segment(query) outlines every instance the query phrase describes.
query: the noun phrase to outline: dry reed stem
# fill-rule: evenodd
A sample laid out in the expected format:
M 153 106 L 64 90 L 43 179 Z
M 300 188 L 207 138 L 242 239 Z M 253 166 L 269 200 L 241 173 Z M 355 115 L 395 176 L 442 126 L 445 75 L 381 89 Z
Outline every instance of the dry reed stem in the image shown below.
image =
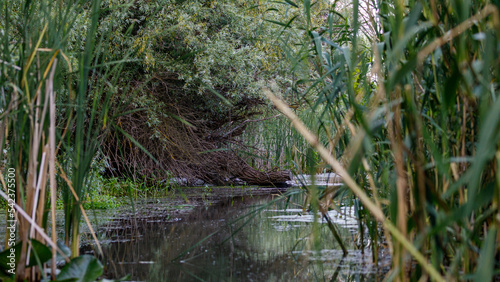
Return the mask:
M 102 249 L 95 232 L 85 211 L 82 204 L 73 187 L 71 182 L 67 177 L 67 176 L 59 163 L 56 160 L 55 164 L 56 163 L 59 169 L 60 173 L 60 175 L 66 182 L 79 206 L 85 221 L 87 225 L 88 226 L 92 236 L 96 243 L 96 245 L 101 256 L 103 253 Z M 73 240 L 79 240 L 79 238 L 73 238 Z
M 332 157 L 330 153 L 320 144 L 318 138 L 307 129 L 307 128 L 286 104 L 279 99 L 268 89 L 264 89 L 264 93 L 287 118 L 291 121 L 293 125 L 312 147 L 316 149 L 320 154 L 343 179 L 350 189 L 356 194 L 377 220 L 384 221 L 385 217 L 382 211 L 372 203 L 368 196 L 362 190 L 338 161 Z
M 45 80 L 49 74 L 49 70 L 52 74 L 52 66 L 57 59 L 56 58 L 60 50 L 56 50 L 56 51 L 51 58 L 51 59 L 44 72 L 43 77 L 37 88 L 36 93 L 34 99 L 38 98 L 36 97 L 42 92 L 40 91 L 43 84 L 43 80 Z M 47 103 L 45 103 L 44 106 L 44 111 L 45 113 Z M 38 48 L 37 51 L 43 50 L 45 48 Z M 47 94 L 45 99 L 47 102 L 48 98 L 48 97 Z M 42 119 L 45 118 L 45 115 L 42 115 Z M 42 124 L 44 123 L 42 122 L 41 122 Z M 53 78 L 53 73 L 52 76 Z
M 46 192 L 46 188 L 48 181 L 48 156 L 47 156 L 49 151 L 48 144 L 46 144 L 43 151 L 43 154 L 45 154 L 45 163 L 43 169 L 41 166 L 40 171 L 44 173 L 41 176 L 40 188 L 38 202 L 37 206 L 38 206 L 36 213 L 37 215 L 41 215 L 45 213 L 45 206 L 47 193 Z M 37 223 L 37 224 L 41 226 L 43 225 L 43 216 L 39 216 L 35 219 Z M 40 238 L 36 238 L 37 240 Z
M 476 14 L 454 28 L 450 30 L 444 35 L 442 37 L 436 38 L 433 42 L 428 45 L 417 54 L 417 64 L 421 64 L 426 57 L 439 47 L 447 43 L 460 34 L 474 25 L 481 20 L 485 18 L 490 15 L 493 15 L 493 23 L 496 29 L 500 28 L 499 21 L 499 15 L 498 10 L 493 4 L 488 4 L 480 11 Z
M 52 81 L 55 69 L 52 67 L 58 51 L 56 51 L 44 72 L 43 78 L 39 84 L 33 98 L 33 103 L 29 102 L 32 114 L 34 109 L 34 116 L 30 115 L 33 130 L 31 136 L 31 141 L 32 145 L 29 157 L 28 183 L 26 191 L 26 204 L 28 214 L 31 206 L 32 219 L 36 220 L 36 212 L 42 212 L 45 201 L 45 192 L 47 168 L 45 161 L 46 152 L 43 153 L 41 165 L 39 169 L 40 171 L 37 178 L 38 154 L 43 139 L 42 136 L 45 118 L 49 102 L 49 96 L 45 94 L 42 111 L 40 112 L 42 101 L 40 88 L 52 68 L 51 77 Z M 32 224 L 28 235 L 28 227 L 21 224 L 20 232 L 23 243 L 22 247 L 21 262 L 25 259 L 28 262 L 30 256 L 31 248 L 24 243 L 34 236 L 34 227 Z M 37 49 L 41 41 L 39 40 L 36 47 L 32 54 L 36 54 Z M 39 216 L 39 223 L 43 219 Z M 42 35 L 45 31 L 47 26 L 45 26 Z M 43 195 L 40 199 L 40 194 Z M 23 272 L 21 267 L 20 272 Z M 27 84 L 26 86 L 26 91 L 27 93 Z M 30 63 L 26 66 L 29 67 Z
M 263 91 L 265 94 L 273 103 L 291 122 L 296 129 L 306 140 L 321 156 L 342 178 L 347 186 L 359 199 L 375 218 L 377 221 L 382 222 L 385 228 L 387 228 L 395 240 L 399 242 L 420 264 L 433 280 L 438 281 L 445 281 L 438 271 L 430 264 L 428 263 L 426 259 L 391 222 L 392 221 L 386 219 L 381 209 L 376 204 L 372 202 L 368 196 L 349 174 L 345 169 L 329 152 L 323 145 L 321 145 L 317 137 L 309 131 L 302 121 L 298 117 L 287 105 L 278 98 L 268 89 L 264 87 Z
M 21 67 L 18 66 L 8 62 L 4 61 L 0 59 L 0 64 L 5 64 L 3 65 L 9 66 L 19 71 L 22 70 Z
M 47 25 L 46 24 L 34 50 L 30 55 L 27 62 L 23 73 L 22 84 L 24 88 L 27 99 L 28 109 L 27 113 L 30 121 L 30 127 L 28 161 L 28 168 L 27 183 L 24 190 L 18 186 L 16 190 L 18 194 L 16 200 L 20 206 L 22 206 L 28 214 L 32 213 L 34 203 L 37 199 L 34 199 L 36 191 L 37 179 L 38 159 L 41 140 L 41 133 L 40 133 L 42 126 L 39 122 L 43 122 L 40 116 L 41 99 L 37 92 L 34 100 L 30 100 L 29 87 L 26 76 L 28 70 L 33 62 L 36 53 L 36 49 L 40 45 L 44 32 L 46 31 Z M 22 243 L 19 261 L 24 261 L 29 259 L 29 245 L 28 247 L 30 224 L 22 217 L 19 222 L 19 233 Z M 25 270 L 26 264 L 19 264 L 17 270 L 17 274 L 21 280 L 31 277 L 34 278 Z M 25 191 L 25 197 L 21 194 Z
M 45 163 L 46 156 L 46 152 L 43 152 L 41 161 L 40 170 L 35 192 L 35 196 L 33 199 L 33 203 L 32 214 L 31 218 L 36 221 L 37 212 L 38 204 L 40 196 L 41 185 L 44 178 L 44 174 L 46 174 L 46 161 Z M 29 239 L 33 238 L 35 229 L 34 230 L 34 225 L 31 225 L 30 233 L 29 234 L 28 239 Z M 29 264 L 29 260 L 31 248 L 28 248 L 27 253 L 27 259 L 26 264 Z

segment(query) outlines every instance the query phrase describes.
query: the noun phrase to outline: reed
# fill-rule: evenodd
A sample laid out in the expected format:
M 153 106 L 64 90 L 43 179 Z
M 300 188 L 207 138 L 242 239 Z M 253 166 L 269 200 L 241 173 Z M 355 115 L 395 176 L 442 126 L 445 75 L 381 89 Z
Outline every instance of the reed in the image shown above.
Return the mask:
M 122 67 L 122 62 L 103 63 L 103 54 L 99 43 L 107 39 L 108 34 L 97 32 L 101 10 L 101 1 L 41 1 L 4 1 L 1 5 L 0 25 L 1 29 L 0 78 L 0 151 L 6 150 L 7 166 L 15 169 L 16 191 L 16 209 L 19 214 L 18 238 L 22 241 L 20 256 L 17 260 L 16 279 L 34 281 L 46 276 L 40 251 L 33 244 L 33 239 L 52 246 L 52 279 L 56 278 L 55 264 L 57 247 L 56 236 L 55 206 L 58 194 L 62 194 L 66 221 L 65 228 L 66 243 L 71 245 L 71 258 L 79 256 L 79 228 L 82 215 L 89 226 L 93 231 L 81 202 L 86 198 L 90 165 L 97 151 L 102 137 L 113 121 L 110 115 L 113 98 L 117 91 L 114 87 Z M 34 266 L 28 263 L 33 255 L 37 257 L 38 264 Z M 52 232 L 51 239 L 44 233 L 50 225 Z M 100 250 L 99 242 L 92 231 L 98 250 Z M 50 210 L 52 225 L 47 224 Z M 85 27 L 78 26 L 83 22 Z
M 265 91 L 278 108 L 317 151 L 334 172 L 339 173 L 351 193 L 370 214 L 362 219 L 369 228 L 372 243 L 384 237 L 392 247 L 393 263 L 391 277 L 400 280 L 416 280 L 429 276 L 432 280 L 469 279 L 490 281 L 499 268 L 497 263 L 499 254 L 498 219 L 499 183 L 497 173 L 499 135 L 498 65 L 499 35 L 498 7 L 485 1 L 460 1 L 440 2 L 430 1 L 390 2 L 354 1 L 351 5 L 337 0 L 327 8 L 318 9 L 320 1 L 288 1 L 284 5 L 288 12 L 278 24 L 283 26 L 281 41 L 291 61 L 310 70 L 304 77 L 296 71 L 297 79 L 292 88 L 315 115 L 316 121 L 303 124 L 294 112 L 269 91 Z M 301 43 L 286 41 L 291 37 L 304 39 Z M 384 228 L 379 229 L 373 220 L 379 221 Z M 310 20 L 319 14 L 323 20 Z M 287 95 L 276 93 L 289 102 Z M 411 261 L 419 262 L 415 268 Z

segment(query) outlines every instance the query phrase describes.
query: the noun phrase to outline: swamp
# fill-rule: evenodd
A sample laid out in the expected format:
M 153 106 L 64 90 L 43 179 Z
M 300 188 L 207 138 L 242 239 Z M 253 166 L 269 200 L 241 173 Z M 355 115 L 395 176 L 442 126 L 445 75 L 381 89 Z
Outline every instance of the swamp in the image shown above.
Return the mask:
M 500 281 L 500 139 L 500 43 L 500 1 L 474 0 L 37 0 L 1 0 L 0 9 L 0 281 L 439 281 Z

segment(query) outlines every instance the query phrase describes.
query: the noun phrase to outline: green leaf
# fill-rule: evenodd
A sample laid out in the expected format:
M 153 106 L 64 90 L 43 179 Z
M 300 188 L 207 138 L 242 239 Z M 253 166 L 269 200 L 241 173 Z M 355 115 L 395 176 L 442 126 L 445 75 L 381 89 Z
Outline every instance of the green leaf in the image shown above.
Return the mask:
M 290 21 L 287 23 L 277 21 L 266 19 L 263 20 L 265 21 L 276 24 L 281 26 L 288 27 L 290 22 Z
M 165 113 L 167 115 L 173 118 L 190 127 L 195 128 L 196 128 L 195 126 L 184 119 L 178 116 L 171 113 L 167 113 L 169 112 Z
M 349 69 L 350 72 L 352 70 L 351 59 L 351 55 L 350 51 L 348 47 L 342 47 L 342 51 L 347 65 Z
M 475 277 L 474 281 L 493 281 L 493 271 L 495 268 L 495 258 L 496 248 L 495 244 L 496 236 L 496 228 L 493 227 L 488 231 L 487 236 L 482 246 L 479 258 L 478 266 L 476 270 Z
M 30 256 L 29 263 L 27 267 L 38 265 L 37 260 L 35 256 L 36 255 L 42 264 L 47 261 L 52 257 L 52 253 L 50 248 L 40 242 L 36 240 L 32 239 L 31 242 L 32 247 L 30 252 Z M 12 267 L 11 262 L 12 264 L 11 255 L 11 250 L 13 250 L 14 256 L 14 262 L 16 265 L 18 261 L 21 254 L 21 242 L 18 242 L 12 247 L 0 253 L 0 269 L 3 273 L 8 274 L 12 274 L 8 272 Z
M 16 245 L 0 253 L 0 269 L 3 275 L 13 275 L 16 273 L 12 273 L 8 271 L 15 268 L 20 255 L 21 250 L 21 246 L 19 242 Z M 9 256 L 13 255 L 10 255 L 12 250 L 14 251 L 14 258 L 13 262 Z
M 41 263 L 47 262 L 48 260 L 52 258 L 52 253 L 51 249 L 42 243 L 36 240 L 32 239 L 31 242 L 32 247 L 31 250 L 30 255 L 31 253 L 30 258 L 28 266 L 29 267 L 33 266 L 38 265 L 37 258 L 36 260 L 35 255 L 37 256 Z
M 316 49 L 317 56 L 319 56 L 321 58 L 323 51 L 322 53 L 321 37 L 316 31 L 312 31 L 311 34 L 313 38 L 313 39 Z
M 306 16 L 307 20 L 308 27 L 310 25 L 311 21 L 311 1 L 309 0 L 305 0 L 303 1 L 304 7 L 304 12 Z
M 284 0 L 284 1 L 293 6 L 297 8 L 298 8 L 298 5 L 293 2 L 290 0 Z
M 392 60 L 398 60 L 405 54 L 404 52 L 410 43 L 411 44 L 412 40 L 416 40 L 415 39 L 419 33 L 428 29 L 433 25 L 429 22 L 425 22 L 417 26 L 413 26 L 407 30 L 402 38 L 398 40 L 391 53 L 390 53 Z
M 71 251 L 69 247 L 65 245 L 62 241 L 57 241 L 57 245 L 60 250 L 67 256 L 65 257 L 71 257 Z M 65 258 L 58 252 L 56 256 L 56 262 L 61 262 L 65 260 Z M 49 260 L 48 263 L 49 266 L 51 264 L 51 260 Z
M 292 17 L 286 24 L 282 22 L 272 20 L 264 19 L 266 21 L 272 23 L 277 24 L 284 27 L 283 29 L 277 37 L 278 39 L 286 29 L 291 26 L 291 25 L 296 18 L 298 18 L 298 15 L 296 15 Z
M 202 81 L 200 79 L 200 84 L 202 85 L 208 90 L 214 94 L 218 97 L 225 103 L 229 106 L 232 106 L 232 103 L 228 100 L 221 94 L 208 85 Z
M 414 54 L 414 56 L 409 57 L 407 61 L 391 75 L 390 80 L 389 78 L 387 89 L 391 91 L 393 90 L 398 83 L 404 83 L 405 80 L 408 79 L 407 75 L 414 71 L 417 65 L 417 58 Z
M 73 259 L 65 265 L 57 277 L 57 281 L 67 281 L 90 282 L 95 281 L 98 277 L 102 275 L 103 271 L 103 267 L 100 261 L 94 257 L 89 255 L 83 255 Z

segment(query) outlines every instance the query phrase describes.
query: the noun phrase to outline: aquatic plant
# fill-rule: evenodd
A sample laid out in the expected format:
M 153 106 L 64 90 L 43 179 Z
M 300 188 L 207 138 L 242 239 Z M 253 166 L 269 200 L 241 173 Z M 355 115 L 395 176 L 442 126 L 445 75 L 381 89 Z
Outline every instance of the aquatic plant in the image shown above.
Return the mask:
M 286 50 L 294 64 L 310 71 L 303 75 L 297 71 L 297 79 L 291 90 L 301 102 L 315 112 L 320 125 L 307 130 L 294 112 L 277 98 L 284 95 L 266 90 L 268 95 L 294 126 L 318 152 L 332 170 L 340 174 L 346 186 L 364 209 L 363 223 L 370 228 L 371 241 L 379 242 L 384 233 L 393 254 L 393 268 L 389 277 L 405 280 L 426 277 L 436 280 L 463 278 L 490 281 L 498 270 L 499 241 L 497 236 L 499 207 L 498 153 L 499 133 L 498 65 L 500 32 L 498 6 L 485 1 L 452 1 L 446 2 L 408 1 L 353 1 L 352 6 L 337 0 L 325 9 L 315 11 L 321 15 L 315 22 L 312 12 L 320 1 L 285 1 L 284 5 L 287 12 L 277 24 L 284 27 L 280 39 L 286 43 L 290 33 L 305 40 L 299 45 L 290 44 Z M 331 198 L 324 195 L 316 200 L 329 202 Z M 412 261 L 419 263 L 413 268 Z
M 90 167 L 103 135 L 114 122 L 110 112 L 111 102 L 119 89 L 114 88 L 124 60 L 102 64 L 103 50 L 98 47 L 108 34 L 97 32 L 98 21 L 101 13 L 101 1 L 95 0 L 90 2 L 76 1 L 5 1 L 1 3 L 0 30 L 0 112 L 0 149 L 5 155 L 6 161 L 2 170 L 6 172 L 8 187 L 2 176 L 3 197 L 13 199 L 12 212 L 7 212 L 7 219 L 16 212 L 18 222 L 17 235 L 21 243 L 15 248 L 6 242 L 6 246 L 16 251 L 15 276 L 17 280 L 40 280 L 50 274 L 52 279 L 56 278 L 56 255 L 60 254 L 69 263 L 68 267 L 76 266 L 69 259 L 62 246 L 57 244 L 55 212 L 57 197 L 60 192 L 64 203 L 66 244 L 71 246 L 70 257 L 75 258 L 79 256 L 80 223 L 82 216 L 89 226 L 98 250 L 100 246 L 82 204 L 86 199 Z M 43 264 L 52 257 L 51 270 L 45 271 Z M 51 238 L 46 233 L 49 215 L 51 219 Z M 48 249 L 44 244 L 49 245 L 53 250 Z M 94 260 L 86 260 L 94 264 Z M 50 255 L 46 257 L 47 249 Z

